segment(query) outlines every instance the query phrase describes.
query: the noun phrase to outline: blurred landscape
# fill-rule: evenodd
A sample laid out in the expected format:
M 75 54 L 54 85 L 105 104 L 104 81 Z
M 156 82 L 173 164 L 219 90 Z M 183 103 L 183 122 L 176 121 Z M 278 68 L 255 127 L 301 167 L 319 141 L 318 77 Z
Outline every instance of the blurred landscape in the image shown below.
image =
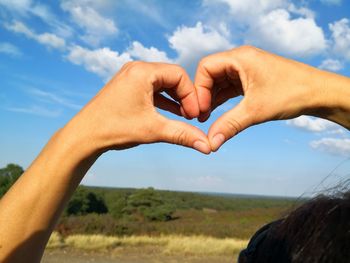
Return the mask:
M 237 256 L 240 250 L 244 249 L 250 237 L 263 225 L 285 214 L 303 201 L 291 198 L 241 195 L 214 193 L 199 193 L 158 190 L 152 188 L 138 189 L 125 189 L 79 186 L 66 207 L 48 244 L 43 261 L 47 263 L 62 262 L 65 257 L 71 262 L 207 262 L 232 262 Z M 0 195 L 4 194 L 23 172 L 21 166 L 10 164 L 0 170 Z

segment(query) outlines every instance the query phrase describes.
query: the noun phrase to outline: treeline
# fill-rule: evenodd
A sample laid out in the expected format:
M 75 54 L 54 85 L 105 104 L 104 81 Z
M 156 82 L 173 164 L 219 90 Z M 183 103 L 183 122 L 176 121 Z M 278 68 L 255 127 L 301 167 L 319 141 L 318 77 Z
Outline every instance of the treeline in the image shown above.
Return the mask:
M 80 233 L 114 235 L 157 235 L 168 234 L 191 235 L 205 235 L 219 237 L 227 237 L 248 238 L 262 225 L 279 217 L 290 208 L 301 202 L 292 199 L 256 197 L 225 196 L 195 193 L 157 190 L 150 188 L 140 189 L 110 188 L 79 186 L 67 205 L 57 225 L 56 230 L 63 235 L 67 235 Z M 0 199 L 21 175 L 24 171 L 20 165 L 10 164 L 0 170 Z

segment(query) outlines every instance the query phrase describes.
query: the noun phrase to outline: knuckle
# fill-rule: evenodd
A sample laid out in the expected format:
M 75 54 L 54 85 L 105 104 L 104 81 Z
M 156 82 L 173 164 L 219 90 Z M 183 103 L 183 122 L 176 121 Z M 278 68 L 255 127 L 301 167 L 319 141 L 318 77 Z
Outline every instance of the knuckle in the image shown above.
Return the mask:
M 187 139 L 187 135 L 185 131 L 186 130 L 180 129 L 179 129 L 175 131 L 173 135 L 173 142 L 176 144 L 181 145 L 185 145 L 187 141 L 188 137 Z
M 239 122 L 232 118 L 230 118 L 226 120 L 226 126 L 228 130 L 231 137 L 239 133 L 242 129 L 242 127 Z

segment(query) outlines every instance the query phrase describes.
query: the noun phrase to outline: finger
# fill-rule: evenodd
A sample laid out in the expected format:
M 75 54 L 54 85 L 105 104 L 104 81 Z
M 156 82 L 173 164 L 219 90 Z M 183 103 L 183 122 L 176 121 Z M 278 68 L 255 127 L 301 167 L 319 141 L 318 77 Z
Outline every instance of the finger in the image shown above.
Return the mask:
M 159 108 L 166 111 L 170 112 L 179 116 L 183 116 L 181 112 L 180 105 L 174 101 L 170 99 L 167 98 L 161 94 L 157 93 L 155 93 L 154 96 L 154 105 Z
M 172 89 L 175 93 L 178 98 L 181 105 L 183 109 L 185 114 L 190 118 L 199 117 L 199 108 L 197 95 L 193 84 L 188 75 L 183 68 L 177 65 L 168 64 L 160 63 L 154 63 L 158 66 L 155 75 L 155 79 L 153 84 L 155 91 L 163 88 L 168 89 Z
M 180 121 L 170 120 L 160 115 L 158 122 L 159 126 L 158 130 L 159 136 L 157 141 L 170 143 L 192 148 L 196 150 L 205 154 L 209 154 L 211 151 L 210 145 L 206 134 L 198 128 L 186 123 Z
M 175 101 L 180 101 L 180 100 L 177 94 L 176 95 L 176 91 L 172 89 L 166 89 L 165 92 Z M 181 104 L 180 106 L 181 116 L 185 117 L 187 119 L 193 119 L 193 117 L 191 117 L 187 114 Z
M 206 57 L 199 62 L 197 69 L 194 83 L 197 93 L 199 106 L 201 115 L 207 115 L 211 110 L 213 89 L 216 79 L 222 79 L 226 78 L 233 79 L 243 79 L 243 72 L 240 67 L 238 63 L 232 57 L 229 52 L 223 52 L 215 54 Z
M 231 138 L 248 127 L 254 124 L 253 119 L 255 118 L 249 112 L 246 108 L 244 98 L 238 105 L 229 111 L 225 113 L 216 120 L 209 129 L 208 136 L 212 151 L 216 151 L 220 148 L 223 143 Z

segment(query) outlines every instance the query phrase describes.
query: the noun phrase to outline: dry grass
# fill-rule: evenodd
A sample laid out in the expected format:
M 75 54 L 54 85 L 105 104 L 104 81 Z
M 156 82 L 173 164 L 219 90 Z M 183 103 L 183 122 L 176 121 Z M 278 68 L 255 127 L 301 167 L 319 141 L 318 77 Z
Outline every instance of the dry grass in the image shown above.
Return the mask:
M 168 243 L 165 248 L 165 253 L 176 254 L 182 254 L 205 255 L 225 255 L 236 254 L 247 246 L 247 241 L 230 238 L 220 239 L 211 237 L 199 236 L 192 236 L 188 237 L 180 236 L 171 236 Z
M 71 235 L 73 236 L 69 236 L 65 239 L 65 243 L 70 247 L 74 247 L 74 248 L 91 250 L 108 249 L 115 247 L 119 245 L 120 245 L 119 238 L 115 237 L 106 236 L 100 235 Z
M 222 239 L 203 236 L 181 236 L 177 235 L 159 236 L 152 237 L 148 236 L 115 237 L 99 235 L 73 235 L 69 236 L 64 239 L 60 237 L 57 233 L 53 233 L 47 247 L 52 248 L 58 247 L 57 244 L 61 244 L 61 246 L 66 246 L 79 249 L 92 250 L 99 250 L 112 249 L 118 247 L 126 248 L 131 247 L 137 247 L 148 246 L 158 248 L 166 254 L 206 255 L 229 255 L 236 254 L 241 250 L 246 247 L 248 241 L 231 238 Z M 60 239 L 60 243 L 56 241 Z

